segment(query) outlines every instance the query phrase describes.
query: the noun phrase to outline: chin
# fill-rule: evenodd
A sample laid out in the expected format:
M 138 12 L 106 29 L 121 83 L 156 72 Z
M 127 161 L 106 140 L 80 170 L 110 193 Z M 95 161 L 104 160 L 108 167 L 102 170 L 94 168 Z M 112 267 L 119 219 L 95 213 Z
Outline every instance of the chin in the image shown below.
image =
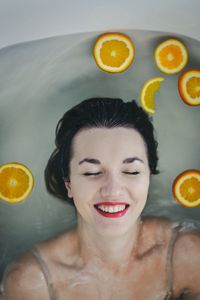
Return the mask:
M 140 217 L 140 215 L 136 216 L 135 216 L 128 220 L 123 220 L 123 216 L 120 220 L 120 218 L 111 221 L 109 220 L 101 220 L 101 222 L 96 223 L 96 228 L 97 234 L 104 236 L 102 237 L 107 237 L 111 238 L 118 237 L 122 236 L 128 233 L 133 231 L 136 224 Z

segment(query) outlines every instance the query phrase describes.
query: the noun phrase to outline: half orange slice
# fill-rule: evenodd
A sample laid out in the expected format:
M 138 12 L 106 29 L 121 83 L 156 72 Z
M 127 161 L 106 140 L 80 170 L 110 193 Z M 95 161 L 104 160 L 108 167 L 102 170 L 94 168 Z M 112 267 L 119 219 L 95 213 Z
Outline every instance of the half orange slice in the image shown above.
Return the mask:
M 22 201 L 26 199 L 30 194 L 33 188 L 34 182 L 34 178 L 32 174 L 28 168 L 25 165 L 14 162 L 15 163 L 10 163 L 2 165 L 0 168 L 0 198 L 5 201 L 11 203 L 17 203 Z
M 134 58 L 135 50 L 134 52 L 134 47 L 133 43 L 129 37 L 123 34 L 119 33 L 106 33 L 97 38 L 95 43 L 93 52 L 96 63 L 98 67 L 105 71 L 113 73 L 118 73 L 123 71 L 127 69 L 131 64 Z
M 175 74 L 179 72 L 186 66 L 188 59 L 188 52 L 184 44 L 180 41 L 176 39 L 168 39 L 157 46 L 154 53 L 154 58 L 157 66 L 160 70 L 161 71 L 167 74 Z
M 179 93 L 184 102 L 189 105 L 194 106 L 200 105 L 200 70 L 196 69 L 192 69 L 194 70 L 188 70 L 183 73 L 179 78 L 178 83 L 178 87 Z
M 172 189 L 174 197 L 175 197 L 178 202 L 186 207 L 190 208 L 195 207 L 200 205 L 200 171 L 191 169 L 192 170 L 187 170 L 183 172 L 177 176 L 173 183 Z
M 155 113 L 155 103 L 154 98 L 155 93 L 159 90 L 161 82 L 165 79 L 162 77 L 156 77 L 150 79 L 143 85 L 140 96 L 140 101 L 142 106 L 144 110 L 151 114 Z

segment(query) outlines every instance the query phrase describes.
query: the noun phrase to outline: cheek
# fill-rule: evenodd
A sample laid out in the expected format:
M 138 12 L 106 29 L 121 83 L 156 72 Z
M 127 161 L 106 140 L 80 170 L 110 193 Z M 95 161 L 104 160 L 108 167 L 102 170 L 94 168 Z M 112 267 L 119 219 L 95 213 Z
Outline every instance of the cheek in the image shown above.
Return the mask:
M 82 202 L 84 201 L 85 202 L 91 199 L 95 192 L 97 188 L 97 187 L 94 183 L 92 184 L 83 178 L 79 177 L 72 177 L 71 180 L 71 192 L 75 203 Z
M 144 200 L 143 201 L 147 199 L 149 188 L 149 177 L 143 177 L 145 178 L 141 178 L 133 182 L 131 190 L 132 190 L 132 193 L 138 201 Z

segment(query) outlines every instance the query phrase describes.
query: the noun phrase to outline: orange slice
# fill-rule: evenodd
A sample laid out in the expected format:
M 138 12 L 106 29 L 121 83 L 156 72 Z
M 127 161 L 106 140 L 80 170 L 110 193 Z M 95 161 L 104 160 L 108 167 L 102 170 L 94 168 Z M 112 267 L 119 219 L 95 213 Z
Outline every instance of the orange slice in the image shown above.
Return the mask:
M 183 43 L 176 39 L 169 39 L 165 41 L 158 45 L 154 53 L 154 58 L 157 66 L 160 70 L 161 71 L 167 74 L 175 74 L 182 70 L 185 66 L 187 64 L 188 58 L 188 53 L 186 48 Z
M 95 43 L 93 52 L 96 63 L 102 70 L 113 73 L 117 73 L 121 72 L 125 70 L 129 67 L 132 62 L 134 58 L 134 46 L 130 38 L 124 34 L 118 33 L 107 33 L 100 36 Z
M 180 95 L 184 102 L 189 105 L 194 106 L 200 105 L 200 70 L 194 69 L 193 70 L 189 70 L 184 72 L 179 78 L 178 83 L 178 87 Z
M 149 113 L 155 113 L 155 104 L 154 97 L 155 93 L 159 90 L 160 86 L 160 83 L 165 79 L 162 77 L 154 77 L 156 78 L 152 78 L 145 83 L 142 88 L 140 96 L 140 101 L 143 108 Z
M 15 163 L 10 163 L 2 165 L 0 168 L 0 198 L 5 201 L 11 203 L 17 203 L 22 201 L 26 199 L 32 191 L 34 183 L 34 178 L 32 174 L 29 169 L 25 166 L 21 164 L 17 163 L 13 162 Z
M 182 173 L 178 175 L 174 181 L 172 188 L 173 194 L 177 201 L 183 205 L 189 208 L 199 206 L 200 204 L 200 171 L 198 170 L 187 170 Z

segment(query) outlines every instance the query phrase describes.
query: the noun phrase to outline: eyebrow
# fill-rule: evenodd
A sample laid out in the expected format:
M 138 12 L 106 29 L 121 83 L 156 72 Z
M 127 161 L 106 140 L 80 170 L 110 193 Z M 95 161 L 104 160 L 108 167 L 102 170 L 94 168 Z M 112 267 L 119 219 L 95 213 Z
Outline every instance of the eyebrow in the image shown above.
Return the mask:
M 143 163 L 145 162 L 141 159 L 137 157 L 131 157 L 129 158 L 125 158 L 127 159 L 123 160 L 123 163 L 131 163 L 135 161 L 139 161 Z
M 99 164 L 97 165 L 101 164 L 99 160 L 90 158 L 85 158 L 79 162 L 79 166 L 80 165 L 85 162 L 87 162 L 93 164 Z
M 79 166 L 80 165 L 85 162 L 97 165 L 101 164 L 101 162 L 99 160 L 91 158 L 85 158 L 79 162 Z M 130 157 L 128 158 L 127 158 L 122 162 L 123 164 L 132 163 L 135 161 L 139 161 L 143 163 L 145 162 L 141 159 L 137 157 Z

